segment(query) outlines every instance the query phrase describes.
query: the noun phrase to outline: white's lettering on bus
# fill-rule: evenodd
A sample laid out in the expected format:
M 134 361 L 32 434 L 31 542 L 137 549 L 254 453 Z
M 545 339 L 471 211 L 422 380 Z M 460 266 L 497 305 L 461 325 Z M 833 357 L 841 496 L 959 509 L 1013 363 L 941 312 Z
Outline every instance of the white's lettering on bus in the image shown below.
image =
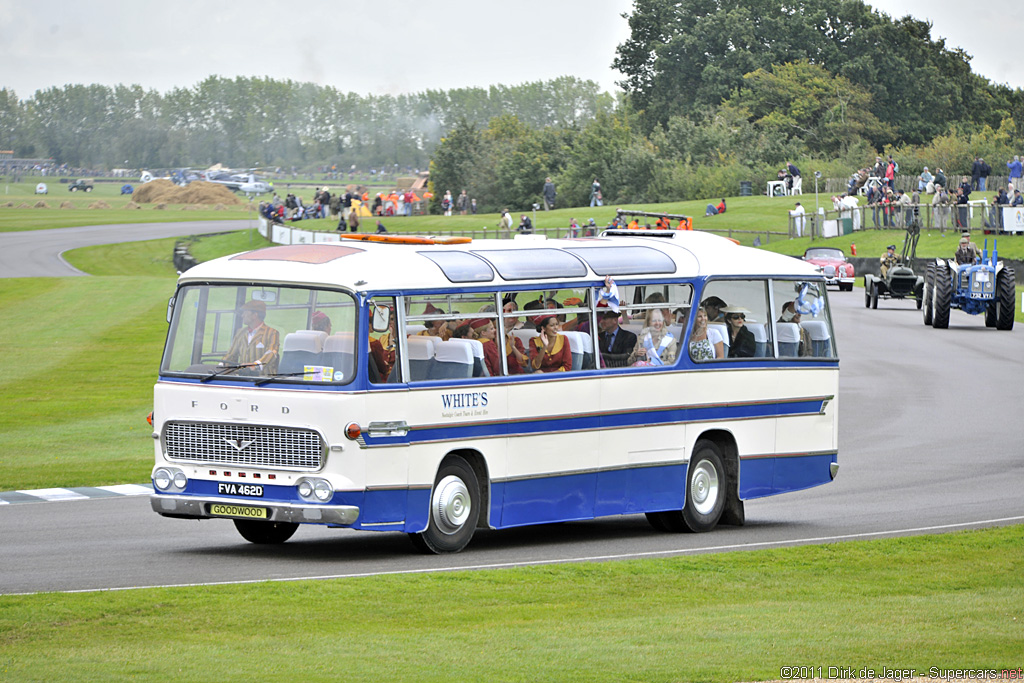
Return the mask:
M 442 417 L 479 416 L 488 414 L 486 407 L 488 403 L 487 392 L 461 392 L 441 395 L 442 405 Z

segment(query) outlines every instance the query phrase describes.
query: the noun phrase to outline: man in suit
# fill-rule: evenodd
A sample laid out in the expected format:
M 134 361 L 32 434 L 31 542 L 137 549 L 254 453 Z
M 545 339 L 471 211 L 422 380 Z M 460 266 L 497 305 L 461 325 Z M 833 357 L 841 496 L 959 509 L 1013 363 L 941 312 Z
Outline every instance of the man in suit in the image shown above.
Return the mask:
M 625 367 L 630 354 L 636 346 L 637 338 L 635 334 L 619 327 L 620 313 L 617 306 L 612 306 L 602 300 L 597 305 L 599 320 L 599 346 L 601 354 L 602 366 L 608 368 Z

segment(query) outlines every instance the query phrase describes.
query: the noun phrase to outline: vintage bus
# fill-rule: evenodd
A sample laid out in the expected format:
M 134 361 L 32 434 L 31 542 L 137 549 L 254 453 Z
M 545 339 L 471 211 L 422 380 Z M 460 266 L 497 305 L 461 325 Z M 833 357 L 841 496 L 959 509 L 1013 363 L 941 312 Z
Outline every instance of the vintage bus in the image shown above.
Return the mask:
M 512 240 L 439 239 L 381 236 L 330 243 L 270 247 L 204 262 L 182 274 L 167 310 L 169 329 L 154 395 L 153 511 L 170 518 L 231 519 L 244 539 L 257 543 L 284 543 L 300 524 L 407 533 L 421 551 L 454 553 L 465 547 L 476 530 L 643 513 L 658 531 L 707 531 L 719 524 L 743 524 L 745 500 L 829 483 L 837 475 L 838 358 L 824 281 L 811 265 L 702 232 L 640 230 L 569 240 L 525 235 Z

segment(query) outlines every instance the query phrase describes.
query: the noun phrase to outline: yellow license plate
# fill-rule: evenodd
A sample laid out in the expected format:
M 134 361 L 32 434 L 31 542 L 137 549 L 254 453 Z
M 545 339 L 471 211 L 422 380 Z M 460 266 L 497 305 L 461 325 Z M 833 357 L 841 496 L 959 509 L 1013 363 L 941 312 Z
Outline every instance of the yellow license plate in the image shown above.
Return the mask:
M 267 519 L 267 508 L 225 504 L 210 504 L 210 514 L 216 516 L 222 516 L 240 518 Z

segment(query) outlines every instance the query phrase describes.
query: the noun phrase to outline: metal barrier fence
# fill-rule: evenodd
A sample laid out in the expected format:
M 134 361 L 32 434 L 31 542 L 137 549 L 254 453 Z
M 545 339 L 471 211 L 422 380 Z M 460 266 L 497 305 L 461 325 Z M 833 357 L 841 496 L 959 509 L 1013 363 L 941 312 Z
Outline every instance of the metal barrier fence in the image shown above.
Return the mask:
M 338 232 L 304 230 L 300 224 L 275 225 L 269 223 L 261 216 L 259 220 L 261 224 L 260 232 L 270 240 L 280 244 L 289 244 L 339 241 Z M 475 239 L 510 239 L 519 232 L 515 229 L 505 230 L 487 227 L 475 229 L 434 230 L 427 232 L 404 232 L 394 234 L 448 237 L 469 237 Z M 771 241 L 771 237 L 786 239 L 790 236 L 788 232 L 765 230 L 707 229 L 702 227 L 701 231 L 724 235 L 735 240 L 738 236 L 753 235 L 755 244 L 765 244 Z M 569 238 L 595 236 L 605 228 L 600 226 L 580 226 L 573 232 L 568 227 L 550 228 L 534 228 L 530 234 L 543 235 L 549 238 Z
M 1002 206 L 991 205 L 985 200 L 976 200 L 964 205 L 898 204 L 885 207 L 878 205 L 863 205 L 853 208 L 825 211 L 818 214 L 790 215 L 788 223 L 788 234 L 789 238 L 808 237 L 815 239 L 839 236 L 857 231 L 876 229 L 882 230 L 901 229 L 915 221 L 924 229 L 936 229 L 942 231 L 970 231 L 975 230 L 1010 231 L 1010 226 L 1006 225 Z

